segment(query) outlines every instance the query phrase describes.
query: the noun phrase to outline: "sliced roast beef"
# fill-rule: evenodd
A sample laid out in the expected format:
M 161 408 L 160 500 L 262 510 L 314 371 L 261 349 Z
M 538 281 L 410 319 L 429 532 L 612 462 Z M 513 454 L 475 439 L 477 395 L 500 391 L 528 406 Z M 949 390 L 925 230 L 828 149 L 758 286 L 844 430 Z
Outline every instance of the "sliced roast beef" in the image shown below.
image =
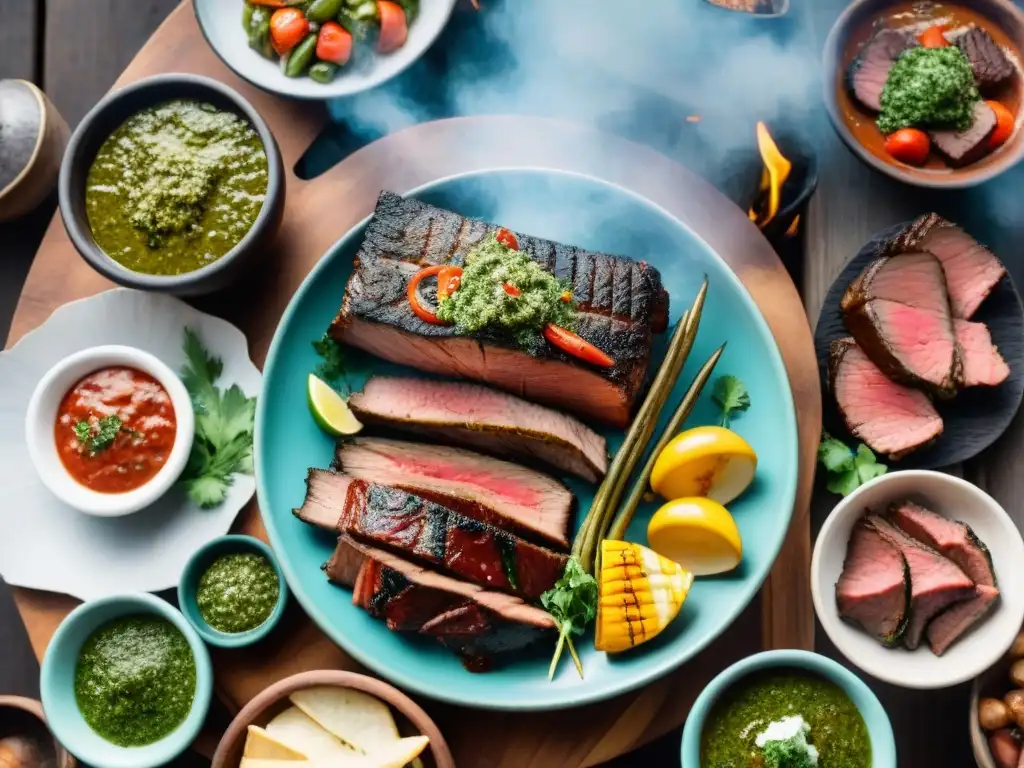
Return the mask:
M 905 533 L 911 537 L 939 552 L 959 566 L 975 584 L 991 587 L 997 585 L 990 554 L 987 548 L 977 537 L 969 526 L 959 521 L 948 519 L 917 504 L 908 501 L 890 505 L 889 519 Z
M 877 515 L 867 517 L 867 522 L 899 548 L 908 565 L 911 583 L 911 600 L 910 621 L 903 639 L 904 645 L 912 651 L 919 646 L 928 622 L 949 606 L 972 595 L 975 585 L 959 567 L 935 550 L 908 536 L 887 520 Z
M 992 108 L 983 101 L 977 101 L 974 107 L 974 114 L 971 126 L 962 132 L 954 129 L 930 131 L 933 146 L 952 167 L 961 167 L 972 164 L 989 152 L 988 139 L 997 126 L 996 115 Z
M 460 449 L 379 438 L 358 438 L 338 443 L 335 455 L 335 466 L 352 478 L 405 489 L 450 508 L 468 517 L 486 522 L 531 540 L 541 540 L 562 548 L 568 548 L 573 495 L 565 486 L 549 476 L 521 466 Z
M 860 347 L 883 372 L 895 381 L 912 386 L 922 387 L 944 396 L 954 395 L 961 371 L 945 278 L 941 262 L 931 254 L 922 252 L 878 257 L 847 288 L 841 303 L 845 323 Z
M 341 534 L 330 559 L 322 567 L 333 583 L 354 589 L 353 601 L 357 604 L 363 603 L 359 597 L 366 584 L 359 579 L 362 567 L 367 558 L 354 544 L 350 537 Z
M 859 625 L 872 636 L 887 646 L 894 646 L 901 640 L 909 622 L 911 586 L 907 563 L 899 547 L 862 518 L 856 522 L 852 530 L 841 574 L 836 586 L 836 600 L 840 616 Z
M 927 636 L 930 648 L 937 655 L 941 655 L 958 639 L 990 611 L 999 596 L 999 590 L 991 586 L 980 585 L 975 588 L 974 595 L 949 607 L 929 623 L 927 630 Z
M 870 360 L 850 337 L 833 341 L 830 350 L 830 385 L 839 410 L 850 433 L 876 452 L 896 460 L 933 442 L 943 431 L 943 421 L 930 400 L 924 393 L 893 382 Z
M 420 634 L 432 636 L 461 658 L 465 667 L 471 672 L 484 672 L 492 668 L 494 658 L 502 654 L 520 650 L 532 644 L 547 632 L 531 624 L 508 621 L 476 604 L 470 603 L 442 613 L 423 625 Z
M 1010 371 L 1007 364 L 992 341 L 989 329 L 982 323 L 956 319 L 954 323 L 956 335 L 963 363 L 963 387 L 980 386 L 997 386 L 1008 378 Z
M 605 439 L 575 418 L 484 386 L 459 382 L 390 377 L 372 377 L 361 392 L 351 396 L 349 405 L 363 424 L 391 428 L 431 437 L 445 443 L 475 448 L 494 455 L 528 461 L 537 461 L 592 482 L 600 481 L 607 469 L 608 461 Z
M 336 340 L 365 350 L 387 360 L 435 373 L 483 382 L 546 405 L 562 408 L 620 427 L 626 425 L 645 382 L 654 334 L 666 328 L 668 297 L 657 270 L 644 263 L 517 234 L 520 249 L 571 286 L 577 313 L 576 333 L 605 351 L 615 362 L 611 368 L 597 368 L 548 344 L 539 333 L 528 350 L 502 335 L 483 333 L 473 337 L 460 336 L 455 327 L 428 323 L 414 314 L 406 293 L 411 277 L 424 267 L 449 263 L 461 264 L 472 247 L 495 230 L 494 226 L 383 191 L 355 262 L 340 312 L 329 331 Z
M 567 558 L 488 524 L 469 518 L 403 490 L 315 471 L 307 479 L 307 494 L 303 507 L 295 511 L 298 517 L 309 523 L 347 534 L 357 540 L 397 552 L 408 558 L 488 588 L 512 592 L 530 600 L 538 600 L 562 574 Z M 337 507 L 338 482 L 348 483 L 344 504 Z
M 956 225 L 933 213 L 922 216 L 889 244 L 888 251 L 892 253 L 904 253 L 924 250 L 934 254 L 943 265 L 954 317 L 969 320 L 1006 273 L 1005 268 L 989 249 L 982 245 Z
M 947 38 L 961 49 L 970 62 L 978 87 L 984 90 L 990 89 L 1012 77 L 1016 70 L 1005 52 L 984 28 L 973 25 L 948 33 Z
M 849 86 L 858 100 L 866 107 L 877 112 L 881 110 L 881 96 L 889 73 L 899 56 L 905 51 L 919 44 L 912 35 L 900 30 L 888 28 L 881 28 L 865 44 L 852 63 L 848 76 Z

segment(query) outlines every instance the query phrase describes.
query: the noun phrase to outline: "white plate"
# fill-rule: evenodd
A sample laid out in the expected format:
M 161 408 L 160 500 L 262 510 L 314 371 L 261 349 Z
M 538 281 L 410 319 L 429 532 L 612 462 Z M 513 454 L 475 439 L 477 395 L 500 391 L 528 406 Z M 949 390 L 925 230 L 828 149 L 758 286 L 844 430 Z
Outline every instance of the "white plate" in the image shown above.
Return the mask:
M 204 314 L 173 297 L 118 288 L 58 308 L 44 324 L 24 337 L 13 349 L 0 354 L 0 487 L 4 491 L 0 509 L 0 571 L 8 584 L 67 594 L 85 600 L 133 591 L 156 591 L 175 586 L 190 555 L 204 543 L 227 532 L 239 510 L 252 498 L 256 484 L 252 476 L 236 475 L 223 504 L 211 510 L 201 510 L 177 487 L 153 506 L 124 518 L 101 518 L 83 514 L 60 502 L 43 484 L 30 461 L 24 438 L 24 422 L 29 399 L 37 382 L 58 361 L 72 353 L 92 346 L 114 344 L 136 347 L 154 355 L 177 372 L 185 361 L 182 345 L 185 326 L 194 329 L 211 354 L 223 359 L 224 369 L 218 384 L 223 388 L 237 382 L 249 397 L 258 394 L 263 376 L 249 358 L 246 339 L 240 330 L 223 320 Z
M 204 36 L 216 54 L 240 77 L 258 87 L 287 97 L 314 100 L 324 100 L 347 96 L 367 90 L 381 84 L 402 72 L 426 51 L 445 27 L 455 4 L 455 0 L 421 0 L 418 16 L 410 26 L 406 43 L 395 52 L 383 55 L 361 50 L 354 53 L 354 62 L 339 71 L 329 84 L 321 84 L 306 76 L 293 78 L 285 75 L 279 63 L 266 58 L 249 47 L 246 33 L 242 25 L 243 0 L 193 0 L 194 10 Z M 353 46 L 365 48 L 369 43 L 356 41 Z
M 910 470 L 883 475 L 857 489 L 837 505 L 818 534 L 812 559 L 811 584 L 815 611 L 831 641 L 854 665 L 877 678 L 899 686 L 921 689 L 946 688 L 973 678 L 1000 659 L 1012 643 L 1024 622 L 1024 585 L 1018 574 L 1024 559 L 1024 541 L 1013 520 L 993 498 L 977 487 L 956 477 L 932 471 Z M 910 498 L 942 516 L 968 524 L 990 551 L 1000 594 L 998 605 L 940 657 L 930 651 L 925 643 L 913 652 L 901 647 L 888 649 L 859 628 L 840 619 L 834 595 L 853 526 L 868 508 L 884 508 L 890 503 Z

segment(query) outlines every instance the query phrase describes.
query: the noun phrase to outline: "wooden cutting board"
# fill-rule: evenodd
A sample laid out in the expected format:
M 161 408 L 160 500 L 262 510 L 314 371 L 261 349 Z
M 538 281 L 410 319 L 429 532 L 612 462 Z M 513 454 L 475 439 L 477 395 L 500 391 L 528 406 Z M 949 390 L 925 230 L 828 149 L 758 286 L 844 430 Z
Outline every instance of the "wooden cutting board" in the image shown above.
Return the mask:
M 422 701 L 444 731 L 461 768 L 536 768 L 588 766 L 612 759 L 682 724 L 695 697 L 712 677 L 735 660 L 767 648 L 812 648 L 814 626 L 808 579 L 810 555 L 809 505 L 822 409 L 812 339 L 799 295 L 774 251 L 741 211 L 717 191 L 679 165 L 646 147 L 567 123 L 536 118 L 504 117 L 461 118 L 422 124 L 377 141 L 315 179 L 302 181 L 291 170 L 328 120 L 322 108 L 284 100 L 262 92 L 236 77 L 213 54 L 199 31 L 190 3 L 185 2 L 166 20 L 121 77 L 115 87 L 161 72 L 193 72 L 220 79 L 240 91 L 267 120 L 280 145 L 287 171 L 287 202 L 284 223 L 263 271 L 225 295 L 199 300 L 198 307 L 230 319 L 246 332 L 253 359 L 261 366 L 278 320 L 300 282 L 329 246 L 371 212 L 381 188 L 404 192 L 438 178 L 485 168 L 546 167 L 601 177 L 640 194 L 691 226 L 727 261 L 756 300 L 780 346 L 797 404 L 800 439 L 799 488 L 793 521 L 786 544 L 758 600 L 711 646 L 676 672 L 646 688 L 597 705 L 555 713 L 507 713 L 469 710 Z M 218 695 L 234 711 L 270 683 L 296 672 L 321 668 L 360 669 L 354 661 L 328 640 L 295 604 L 269 641 L 249 650 L 215 652 Z M 112 287 L 80 259 L 65 233 L 58 214 L 50 225 L 20 297 L 7 347 L 40 324 L 60 305 Z M 17 588 L 13 592 L 36 654 L 41 657 L 58 623 L 77 603 L 70 597 Z M 255 501 L 240 516 L 237 529 L 265 538 Z

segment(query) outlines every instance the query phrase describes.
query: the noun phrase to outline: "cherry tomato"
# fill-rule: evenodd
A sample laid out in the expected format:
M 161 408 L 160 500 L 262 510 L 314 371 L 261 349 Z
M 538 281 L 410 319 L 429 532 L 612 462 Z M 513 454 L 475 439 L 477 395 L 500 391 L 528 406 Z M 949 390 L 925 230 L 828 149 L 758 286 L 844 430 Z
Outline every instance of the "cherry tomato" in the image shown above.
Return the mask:
M 309 23 L 302 11 L 293 7 L 280 8 L 273 13 L 270 20 L 270 30 L 271 44 L 279 56 L 284 56 L 299 44 L 307 35 L 309 31 Z
M 353 39 L 351 34 L 335 21 L 328 21 L 323 23 L 318 34 L 315 52 L 318 59 L 341 66 L 345 65 L 349 60 L 352 52 Z
M 389 0 L 380 0 L 377 4 L 380 23 L 380 31 L 377 44 L 377 52 L 382 53 L 390 53 L 401 47 L 406 41 L 408 33 L 407 21 L 403 8 L 398 4 Z
M 924 48 L 935 48 L 948 47 L 950 44 L 946 39 L 944 34 L 945 28 L 942 24 L 927 29 L 917 38 Z
M 997 125 L 990 137 L 988 144 L 990 149 L 993 150 L 1001 146 L 1012 136 L 1015 126 L 1015 118 L 1008 108 L 999 102 L 995 101 L 986 101 L 986 103 L 995 113 L 997 120 Z
M 923 131 L 913 128 L 904 128 L 888 136 L 885 141 L 885 149 L 893 158 L 909 165 L 920 166 L 926 162 L 930 153 L 931 143 L 927 134 Z
M 514 233 L 504 228 L 499 228 L 496 233 L 496 238 L 499 243 L 513 250 L 519 250 L 519 243 Z
M 517 298 L 521 296 L 521 292 L 519 288 L 512 283 L 506 282 L 503 285 L 504 292 L 510 296 Z

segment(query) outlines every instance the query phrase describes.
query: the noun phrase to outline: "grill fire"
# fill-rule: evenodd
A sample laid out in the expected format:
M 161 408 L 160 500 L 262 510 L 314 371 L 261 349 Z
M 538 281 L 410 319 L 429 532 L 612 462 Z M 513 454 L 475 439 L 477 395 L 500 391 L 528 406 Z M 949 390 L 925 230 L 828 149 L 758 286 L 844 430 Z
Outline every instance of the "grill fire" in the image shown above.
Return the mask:
M 784 187 L 793 170 L 793 163 L 782 154 L 764 122 L 758 122 L 756 131 L 758 147 L 763 163 L 762 173 L 758 193 L 748 212 L 750 218 L 762 231 L 774 221 L 782 205 Z M 797 215 L 786 232 L 787 236 L 795 234 L 799 226 L 799 215 Z

